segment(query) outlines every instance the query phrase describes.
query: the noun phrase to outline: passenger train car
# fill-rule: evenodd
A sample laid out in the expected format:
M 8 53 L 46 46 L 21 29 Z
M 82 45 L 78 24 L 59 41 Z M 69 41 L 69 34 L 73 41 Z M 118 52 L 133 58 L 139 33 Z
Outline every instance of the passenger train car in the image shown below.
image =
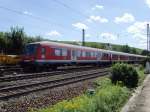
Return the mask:
M 44 41 L 42 42 L 37 42 L 26 45 L 23 56 L 22 57 L 22 64 L 23 66 L 42 67 L 50 67 L 54 68 L 58 66 L 65 65 L 84 64 L 98 64 L 98 65 L 115 62 L 137 62 L 141 61 L 145 58 L 147 57 L 139 55 L 125 53 L 107 50 L 98 49 L 96 48 L 86 47 L 74 45 L 60 43 L 54 42 L 50 42 Z

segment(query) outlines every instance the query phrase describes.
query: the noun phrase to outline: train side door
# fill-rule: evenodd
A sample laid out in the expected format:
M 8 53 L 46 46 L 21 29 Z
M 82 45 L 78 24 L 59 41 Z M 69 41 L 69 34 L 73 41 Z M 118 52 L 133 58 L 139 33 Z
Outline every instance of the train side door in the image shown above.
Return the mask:
M 41 57 L 43 60 L 46 56 L 46 48 L 42 47 L 41 50 Z
M 103 53 L 99 52 L 97 54 L 97 60 L 101 60 L 102 56 L 102 54 Z
M 71 53 L 71 59 L 74 61 L 78 60 L 77 59 L 77 52 L 74 50 L 72 50 Z

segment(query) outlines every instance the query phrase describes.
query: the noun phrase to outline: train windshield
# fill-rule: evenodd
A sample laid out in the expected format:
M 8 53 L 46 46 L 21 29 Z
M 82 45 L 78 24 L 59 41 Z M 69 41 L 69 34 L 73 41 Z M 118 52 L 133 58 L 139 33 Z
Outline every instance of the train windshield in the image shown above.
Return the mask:
M 25 46 L 24 54 L 27 55 L 34 55 L 36 52 L 37 45 L 33 44 L 30 44 Z

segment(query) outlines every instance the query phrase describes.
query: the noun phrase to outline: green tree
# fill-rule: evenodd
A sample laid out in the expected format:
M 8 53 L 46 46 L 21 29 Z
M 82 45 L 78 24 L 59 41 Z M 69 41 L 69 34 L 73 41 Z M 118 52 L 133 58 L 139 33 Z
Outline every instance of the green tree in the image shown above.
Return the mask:
M 150 55 L 150 52 L 146 50 L 142 50 L 141 55 Z
M 134 54 L 138 54 L 137 50 L 135 49 L 137 48 L 131 48 L 131 49 L 130 53 Z
M 6 45 L 7 47 L 6 42 L 5 33 L 4 32 L 0 32 L 0 53 L 4 53 L 6 50 Z
M 130 47 L 128 45 L 124 45 L 121 47 L 121 51 L 126 53 L 130 53 Z
M 6 34 L 8 47 L 7 50 L 8 48 L 8 53 L 11 54 L 21 54 L 23 50 L 25 42 L 24 44 L 24 40 L 25 36 L 24 29 L 23 28 L 15 27 L 11 27 L 11 31 L 7 33 Z

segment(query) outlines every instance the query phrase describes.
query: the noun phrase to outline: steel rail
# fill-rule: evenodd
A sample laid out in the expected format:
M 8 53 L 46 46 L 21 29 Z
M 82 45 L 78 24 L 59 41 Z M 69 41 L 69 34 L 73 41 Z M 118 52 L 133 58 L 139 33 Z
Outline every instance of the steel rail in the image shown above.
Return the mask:
M 109 71 L 110 70 L 96 70 L 94 71 L 94 70 L 92 71 L 80 72 L 72 74 L 72 77 L 71 75 L 67 75 L 70 77 L 57 79 L 56 80 L 46 81 L 36 83 L 20 85 L 18 86 L 14 86 L 2 88 L 0 90 L 1 94 L 0 92 L 0 100 L 6 100 L 13 97 L 17 97 L 21 95 L 24 95 L 25 94 L 34 92 L 46 89 L 51 88 L 57 87 L 73 83 L 89 79 L 96 78 L 96 77 L 108 75 Z

